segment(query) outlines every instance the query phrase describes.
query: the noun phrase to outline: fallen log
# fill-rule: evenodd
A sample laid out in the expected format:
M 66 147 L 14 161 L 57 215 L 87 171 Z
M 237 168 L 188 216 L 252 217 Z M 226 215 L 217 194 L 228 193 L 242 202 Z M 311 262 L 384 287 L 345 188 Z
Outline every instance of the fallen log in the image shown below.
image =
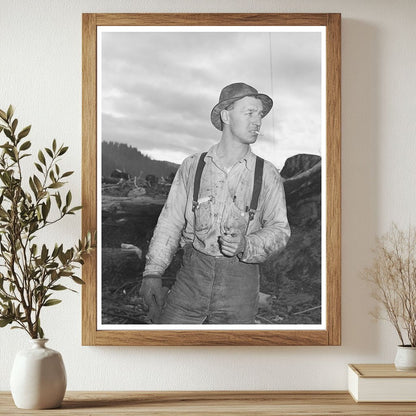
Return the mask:
M 114 221 L 121 218 L 138 217 L 154 217 L 159 215 L 166 200 L 164 199 L 157 199 L 145 196 L 130 198 L 118 198 L 114 197 L 110 198 L 108 197 L 102 199 L 102 219 L 112 218 Z

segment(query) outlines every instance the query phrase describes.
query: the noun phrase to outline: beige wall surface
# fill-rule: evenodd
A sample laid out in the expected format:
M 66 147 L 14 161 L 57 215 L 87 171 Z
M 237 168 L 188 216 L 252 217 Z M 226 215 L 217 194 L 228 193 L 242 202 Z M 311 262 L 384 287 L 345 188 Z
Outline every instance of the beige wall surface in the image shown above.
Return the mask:
M 416 49 L 413 44 L 416 37 L 416 3 L 412 0 L 260 0 L 255 2 L 248 0 L 152 0 L 63 0 L 0 0 L 0 108 L 13 104 L 22 124 L 33 124 L 31 138 L 35 148 L 48 145 L 54 137 L 71 146 L 62 167 L 77 171 L 70 183 L 75 202 L 80 202 L 81 188 L 81 14 L 88 12 L 293 12 L 342 12 L 342 341 L 339 347 L 81 347 L 81 299 L 79 295 L 64 293 L 64 303 L 46 311 L 44 321 L 51 347 L 62 353 L 68 374 L 68 390 L 204 390 L 345 389 L 347 384 L 347 363 L 385 363 L 393 361 L 397 340 L 390 325 L 373 319 L 369 314 L 374 306 L 368 287 L 358 274 L 371 260 L 371 251 L 376 235 L 386 231 L 393 220 L 403 227 L 416 221 L 415 163 L 416 147 L 416 76 Z M 27 338 L 22 332 L 0 329 L 0 390 L 9 390 L 8 380 L 15 352 L 26 347 Z M 80 215 L 70 219 L 53 232 L 43 237 L 52 244 L 57 239 L 69 245 L 80 235 Z

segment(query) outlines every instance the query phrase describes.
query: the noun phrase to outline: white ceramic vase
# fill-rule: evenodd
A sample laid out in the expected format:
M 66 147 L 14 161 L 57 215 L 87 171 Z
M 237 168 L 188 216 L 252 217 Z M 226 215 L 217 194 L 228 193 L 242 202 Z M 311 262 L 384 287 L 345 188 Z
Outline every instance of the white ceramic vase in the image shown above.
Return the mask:
M 396 355 L 394 363 L 397 370 L 402 371 L 416 371 L 416 347 L 406 346 L 398 346 Z
M 16 407 L 24 409 L 47 409 L 59 407 L 61 405 L 66 389 L 66 373 L 63 361 L 60 353 L 46 347 L 47 339 L 31 339 L 31 348 L 17 353 L 12 369 L 10 383 L 11 391 Z

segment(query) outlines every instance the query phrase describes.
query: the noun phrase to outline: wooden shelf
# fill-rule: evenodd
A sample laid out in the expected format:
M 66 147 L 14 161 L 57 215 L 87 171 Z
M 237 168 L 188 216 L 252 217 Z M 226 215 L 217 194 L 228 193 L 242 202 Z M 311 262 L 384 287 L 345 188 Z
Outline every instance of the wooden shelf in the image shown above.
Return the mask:
M 327 391 L 315 391 L 277 392 L 273 391 L 259 392 L 248 391 L 230 392 L 177 392 L 67 392 L 62 407 L 58 409 L 43 411 L 17 409 L 14 405 L 11 395 L 7 392 L 0 392 L 0 415 L 37 415 L 41 414 L 49 416 L 71 415 L 75 416 L 84 415 L 110 415 L 114 416 L 141 415 L 167 415 L 172 416 L 195 415 L 207 416 L 222 415 L 278 416 L 309 415 L 321 416 L 328 415 L 352 415 L 385 416 L 416 415 L 415 403 L 356 403 L 347 392 Z

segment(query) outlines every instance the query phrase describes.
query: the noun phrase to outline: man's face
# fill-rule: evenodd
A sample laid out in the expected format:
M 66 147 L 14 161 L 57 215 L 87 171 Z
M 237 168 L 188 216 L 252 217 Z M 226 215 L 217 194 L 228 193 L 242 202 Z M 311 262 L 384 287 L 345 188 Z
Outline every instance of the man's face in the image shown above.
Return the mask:
M 254 97 L 245 97 L 235 102 L 232 110 L 227 110 L 229 115 L 229 128 L 234 138 L 241 143 L 246 144 L 253 144 L 257 139 L 261 125 L 263 110 L 263 106 L 261 100 Z

